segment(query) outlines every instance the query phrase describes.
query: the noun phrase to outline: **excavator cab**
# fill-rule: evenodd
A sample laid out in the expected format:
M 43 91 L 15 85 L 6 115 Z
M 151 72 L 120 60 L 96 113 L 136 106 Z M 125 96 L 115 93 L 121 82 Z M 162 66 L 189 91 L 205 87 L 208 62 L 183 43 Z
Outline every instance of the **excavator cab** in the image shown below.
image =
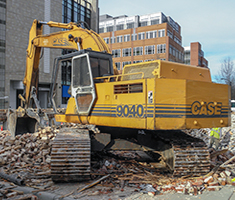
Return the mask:
M 55 59 L 54 73 L 52 79 L 51 98 L 51 102 L 55 111 L 56 111 L 56 107 L 54 99 L 55 93 L 55 89 L 57 76 L 60 65 L 60 61 L 70 60 L 72 64 L 71 75 L 71 84 L 70 88 L 71 92 L 71 96 L 75 98 L 76 106 L 78 115 L 83 116 L 88 116 L 93 105 L 96 99 L 95 83 L 96 85 L 105 79 L 95 79 L 99 77 L 105 77 L 114 75 L 113 68 L 112 59 L 112 55 L 105 52 L 98 52 L 86 49 L 59 57 Z
M 109 76 L 113 75 L 112 62 L 112 58 L 110 54 L 91 51 L 87 51 L 77 56 L 72 57 L 72 83 L 71 87 L 72 95 L 75 99 L 77 110 L 79 115 L 83 115 L 88 116 L 96 98 L 95 83 L 99 83 L 99 79 L 93 79 L 95 78 L 105 76 Z

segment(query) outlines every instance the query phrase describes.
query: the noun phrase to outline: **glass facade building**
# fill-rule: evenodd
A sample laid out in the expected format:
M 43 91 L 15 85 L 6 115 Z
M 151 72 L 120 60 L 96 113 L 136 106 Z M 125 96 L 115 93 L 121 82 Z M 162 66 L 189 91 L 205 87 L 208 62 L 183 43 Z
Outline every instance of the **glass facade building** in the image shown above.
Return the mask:
M 63 0 L 62 3 L 62 21 L 63 23 L 76 22 L 85 22 L 90 28 L 91 26 L 91 3 L 85 0 Z M 67 91 L 71 83 L 71 62 L 69 61 L 63 61 L 61 67 L 61 74 L 62 94 L 62 104 L 67 104 L 67 101 L 69 98 Z M 67 50 L 66 49 L 62 50 L 62 55 L 73 52 L 75 50 Z
M 87 1 L 83 0 L 63 0 L 62 3 L 62 20 L 64 23 L 75 22 L 80 22 L 78 21 L 86 22 L 89 26 L 91 22 L 91 3 Z

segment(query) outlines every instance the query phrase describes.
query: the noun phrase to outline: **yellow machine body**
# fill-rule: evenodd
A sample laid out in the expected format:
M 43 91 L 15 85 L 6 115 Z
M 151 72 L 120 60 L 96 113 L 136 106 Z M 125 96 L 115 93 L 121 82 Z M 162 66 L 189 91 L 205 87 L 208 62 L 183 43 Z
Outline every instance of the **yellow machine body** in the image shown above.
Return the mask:
M 77 110 L 75 100 L 72 96 L 68 101 L 66 114 L 57 114 L 55 117 L 58 122 L 70 122 L 88 124 L 93 124 L 101 126 L 106 126 L 153 130 L 166 130 L 189 129 L 220 127 L 225 127 L 230 126 L 231 111 L 229 102 L 230 96 L 230 89 L 228 85 L 212 83 L 209 68 L 204 68 L 164 61 L 157 60 L 155 61 L 126 65 L 122 75 L 113 76 L 114 81 L 110 81 L 112 77 L 97 78 L 104 82 L 95 84 L 96 93 L 97 97 L 89 115 L 87 116 L 79 116 Z

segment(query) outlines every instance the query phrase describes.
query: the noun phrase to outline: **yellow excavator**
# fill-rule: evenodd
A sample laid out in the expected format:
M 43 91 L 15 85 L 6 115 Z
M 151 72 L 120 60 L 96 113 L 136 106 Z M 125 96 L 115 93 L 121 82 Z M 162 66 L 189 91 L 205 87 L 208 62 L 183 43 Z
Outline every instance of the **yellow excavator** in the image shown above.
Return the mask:
M 24 78 L 25 90 L 25 95 L 20 97 L 23 105 L 15 112 L 8 115 L 10 120 L 17 125 L 11 132 L 15 134 L 25 125 L 29 117 L 36 124 L 42 122 L 42 118 L 47 118 L 40 111 L 36 96 L 37 90 L 40 52 L 42 47 L 79 50 L 78 51 L 55 58 L 50 96 L 55 115 L 56 122 L 79 123 L 81 128 L 62 128 L 53 142 L 51 157 L 51 174 L 53 181 L 77 181 L 89 179 L 91 168 L 91 152 L 100 151 L 130 150 L 135 151 L 143 151 L 150 155 L 154 161 L 166 166 L 177 176 L 193 174 L 205 174 L 210 170 L 209 151 L 202 139 L 193 137 L 188 130 L 195 129 L 230 126 L 230 90 L 228 85 L 212 83 L 209 69 L 205 68 L 158 60 L 142 63 L 126 65 L 123 70 L 122 74 L 118 74 L 116 69 L 112 62 L 112 56 L 107 45 L 101 37 L 93 31 L 83 28 L 72 22 L 68 24 L 52 22 L 42 22 L 34 20 L 29 35 L 29 43 L 27 51 L 26 73 Z M 71 96 L 68 101 L 66 111 L 58 114 L 55 100 L 57 75 L 63 61 L 71 61 L 71 83 L 70 90 Z M 67 30 L 44 35 L 42 33 L 44 25 L 66 29 Z M 37 108 L 37 113 L 32 108 L 33 98 Z M 32 131 L 36 126 L 32 126 L 26 131 Z

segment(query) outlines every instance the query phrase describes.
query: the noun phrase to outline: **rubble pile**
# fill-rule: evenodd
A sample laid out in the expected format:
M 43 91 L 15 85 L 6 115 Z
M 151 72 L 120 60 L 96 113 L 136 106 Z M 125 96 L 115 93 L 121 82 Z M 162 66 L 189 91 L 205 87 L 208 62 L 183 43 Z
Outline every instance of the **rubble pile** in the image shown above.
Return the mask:
M 91 179 L 96 180 L 105 177 L 100 183 L 103 187 L 118 188 L 123 191 L 126 186 L 134 187 L 137 192 L 142 192 L 147 193 L 151 196 L 167 193 L 182 193 L 192 195 L 198 195 L 205 191 L 213 191 L 218 190 L 225 185 L 235 185 L 235 135 L 232 129 L 223 129 L 223 137 L 220 146 L 220 151 L 211 151 L 211 172 L 205 176 L 201 177 L 184 177 L 176 178 L 172 176 L 166 166 L 163 170 L 159 163 L 149 162 L 138 162 L 138 154 L 128 151 L 114 151 L 112 156 L 108 154 L 95 155 L 96 160 L 92 160 L 92 164 Z M 0 132 L 0 177 L 18 185 L 25 185 L 40 190 L 52 190 L 55 186 L 51 179 L 51 173 L 50 166 L 52 142 L 60 129 L 53 127 L 48 127 L 32 134 L 25 134 L 12 137 L 8 131 L 4 131 Z M 202 129 L 198 130 L 190 130 L 188 133 L 193 136 L 201 138 L 209 145 L 209 137 L 210 129 Z M 16 192 L 11 188 L 6 191 L 1 191 L 1 184 L 0 187 L 0 195 L 16 195 L 24 195 Z M 112 192 L 112 189 L 99 191 L 99 193 Z M 73 124 L 64 124 L 64 126 L 76 126 Z M 84 127 L 97 131 L 94 127 L 88 127 Z M 76 127 L 84 128 L 77 124 Z
M 162 171 L 162 169 L 156 169 L 153 163 L 138 162 L 131 160 L 117 160 L 113 158 L 105 159 L 99 162 L 100 166 L 93 166 L 93 171 L 92 173 L 93 177 L 98 176 L 105 176 L 108 174 L 112 174 L 109 178 L 101 182 L 103 187 L 119 187 L 121 191 L 125 190 L 125 186 L 128 186 L 136 188 L 135 192 L 140 192 L 147 193 L 151 196 L 168 193 L 181 193 L 189 195 L 196 195 L 201 194 L 206 191 L 215 191 L 220 190 L 223 186 L 227 185 L 231 185 L 235 186 L 235 172 L 233 169 L 235 165 L 235 158 L 234 154 L 227 150 L 222 150 L 220 151 L 214 151 L 211 153 L 212 163 L 212 168 L 211 172 L 204 176 L 198 177 L 184 177 L 176 178 L 166 171 Z M 104 193 L 101 190 L 100 193 Z
M 209 145 L 209 141 L 210 135 L 209 137 L 210 131 L 212 129 L 206 128 L 202 129 L 195 129 L 185 130 L 183 131 L 194 137 L 202 139 L 206 144 L 208 147 Z
M 0 166 L 2 166 L 0 172 L 0 176 L 9 175 L 9 178 L 12 178 L 12 182 L 23 183 L 27 186 L 32 186 L 40 189 L 49 187 L 53 184 L 50 178 L 50 163 L 51 155 L 50 157 L 51 147 L 51 142 L 54 138 L 58 130 L 50 127 L 46 128 L 32 134 L 26 133 L 28 134 L 18 135 L 16 137 L 12 137 L 8 131 L 2 131 L 0 135 Z
M 227 128 L 222 128 L 222 136 L 220 140 L 220 144 L 219 149 L 227 149 L 232 152 L 235 153 L 235 129 L 231 129 L 230 127 L 225 127 Z M 203 128 L 205 129 L 197 129 L 185 130 L 185 132 L 194 137 L 200 138 L 201 139 L 205 142 L 207 146 L 209 146 L 210 138 L 210 133 L 211 129 L 207 128 Z
M 139 188 L 143 190 L 143 189 L 147 190 L 148 194 L 152 196 L 159 194 L 172 193 L 182 193 L 188 195 L 196 195 L 201 194 L 206 191 L 217 191 L 227 184 L 235 186 L 235 179 L 231 177 L 231 172 L 226 170 L 220 173 L 216 173 L 212 176 L 208 176 L 196 178 L 186 179 L 181 178 L 175 179 L 171 178 L 166 179 L 165 177 L 159 177 L 159 182 L 158 180 L 155 184 L 149 185 L 144 185 L 145 187 L 144 189 L 143 185 L 138 186 Z M 147 187 L 152 189 L 150 190 L 145 188 Z

